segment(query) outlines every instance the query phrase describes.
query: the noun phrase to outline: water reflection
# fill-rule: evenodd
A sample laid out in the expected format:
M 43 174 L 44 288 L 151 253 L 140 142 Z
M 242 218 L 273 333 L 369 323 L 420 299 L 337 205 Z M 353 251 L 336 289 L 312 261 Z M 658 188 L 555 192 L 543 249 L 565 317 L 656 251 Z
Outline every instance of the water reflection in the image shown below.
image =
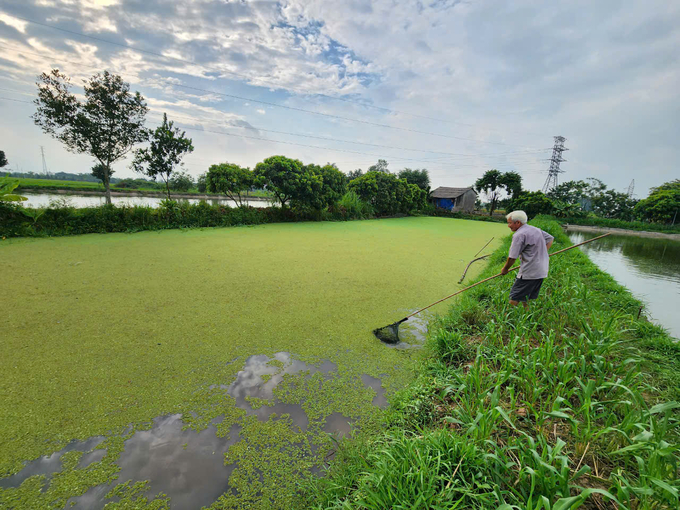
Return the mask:
M 51 202 L 64 202 L 74 207 L 78 208 L 93 207 L 100 206 L 105 204 L 105 197 L 98 195 L 70 195 L 50 193 L 25 193 L 24 191 L 23 196 L 27 197 L 27 201 L 22 202 L 22 206 L 36 208 L 49 206 Z M 111 196 L 112 204 L 116 206 L 128 205 L 129 206 L 143 206 L 158 207 L 164 198 L 158 197 L 134 196 Z M 211 205 L 227 205 L 231 207 L 237 207 L 236 202 L 226 199 L 176 198 L 178 202 L 194 203 L 205 202 Z M 246 205 L 259 208 L 272 206 L 271 202 L 264 200 L 248 200 Z
M 680 301 L 680 242 L 666 239 L 647 238 L 612 235 L 580 248 L 602 269 L 612 275 L 618 282 L 631 290 L 635 296 L 647 303 L 647 311 L 656 322 L 668 329 L 671 335 L 680 339 L 680 317 L 677 312 Z M 577 233 L 573 232 L 568 235 L 574 244 L 600 235 L 593 233 Z
M 148 480 L 150 489 L 146 496 L 150 498 L 161 492 L 171 497 L 171 508 L 200 508 L 211 504 L 224 492 L 236 490 L 229 486 L 229 479 L 237 463 L 225 465 L 225 454 L 230 447 L 244 439 L 240 434 L 241 424 L 232 425 L 227 436 L 217 435 L 217 424 L 224 416 L 215 418 L 206 429 L 199 432 L 185 427 L 181 413 L 157 417 L 149 430 L 137 430 L 124 444 L 124 449 L 116 463 L 120 468 L 117 479 L 111 483 L 94 486 L 81 496 L 70 498 L 65 508 L 86 509 L 101 509 L 109 502 L 115 502 L 118 498 L 106 499 L 106 495 L 117 485 L 126 481 Z M 229 384 L 219 385 L 235 399 L 236 406 L 264 422 L 274 413 L 278 416 L 289 413 L 293 426 L 307 431 L 309 419 L 300 404 L 285 404 L 277 400 L 274 391 L 287 375 L 299 374 L 304 378 L 318 372 L 326 379 L 337 376 L 337 364 L 327 361 L 312 365 L 296 360 L 287 352 L 280 352 L 272 356 L 254 355 L 247 358 L 242 369 Z M 63 468 L 61 458 L 64 453 L 74 450 L 86 452 L 80 459 L 79 469 L 102 459 L 107 450 L 96 448 L 104 438 L 95 437 L 85 441 L 71 443 L 59 452 L 29 462 L 23 470 L 13 476 L 0 480 L 1 488 L 17 487 L 31 476 L 46 475 L 45 485 L 49 485 L 51 477 Z M 350 435 L 355 420 L 336 411 L 326 416 L 323 431 L 338 438 Z M 360 377 L 364 385 L 374 390 L 373 405 L 383 407 L 388 404 L 380 379 L 364 374 Z M 254 406 L 252 398 L 270 401 L 271 405 Z M 312 444 L 312 454 L 318 449 L 318 445 Z M 319 467 L 315 465 L 313 473 L 319 473 Z

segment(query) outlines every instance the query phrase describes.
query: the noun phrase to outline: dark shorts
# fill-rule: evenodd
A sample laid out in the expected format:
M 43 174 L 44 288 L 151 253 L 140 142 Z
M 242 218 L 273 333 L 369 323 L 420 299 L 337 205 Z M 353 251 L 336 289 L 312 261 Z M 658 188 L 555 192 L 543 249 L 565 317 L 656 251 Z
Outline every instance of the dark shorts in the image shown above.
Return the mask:
M 536 299 L 538 295 L 544 279 L 525 280 L 517 277 L 512 287 L 510 293 L 510 300 L 521 302 Z

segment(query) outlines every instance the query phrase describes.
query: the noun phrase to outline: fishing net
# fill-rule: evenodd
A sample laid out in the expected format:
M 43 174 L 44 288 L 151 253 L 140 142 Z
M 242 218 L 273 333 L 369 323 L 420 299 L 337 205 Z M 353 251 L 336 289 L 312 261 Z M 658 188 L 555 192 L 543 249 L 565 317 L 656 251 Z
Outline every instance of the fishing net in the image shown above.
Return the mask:
M 402 321 L 400 321 L 384 327 L 373 330 L 374 335 L 383 342 L 390 344 L 395 344 L 399 343 L 399 335 L 398 337 L 399 326 Z

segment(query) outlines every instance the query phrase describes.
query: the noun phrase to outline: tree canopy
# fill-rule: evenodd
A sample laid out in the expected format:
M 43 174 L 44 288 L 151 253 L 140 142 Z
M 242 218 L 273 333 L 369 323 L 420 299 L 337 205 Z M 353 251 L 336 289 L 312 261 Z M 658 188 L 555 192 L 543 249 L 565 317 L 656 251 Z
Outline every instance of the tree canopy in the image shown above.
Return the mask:
M 314 174 L 310 168 L 303 165 L 301 161 L 288 158 L 284 156 L 272 156 L 257 164 L 254 171 L 256 185 L 265 187 L 275 195 L 278 202 L 284 207 L 292 200 L 302 203 L 316 192 L 320 192 L 323 182 L 322 177 Z
M 167 116 L 164 112 L 162 124 L 156 128 L 150 137 L 150 147 L 136 150 L 134 159 L 131 166 L 136 171 L 156 180 L 160 176 L 166 184 L 167 197 L 170 198 L 170 185 L 171 177 L 176 166 L 180 165 L 185 154 L 193 152 L 194 148 L 191 139 L 185 137 L 185 132 L 174 126 L 174 122 L 168 122 Z
M 137 144 L 147 140 L 148 132 L 143 126 L 148 107 L 139 92 L 130 93 L 129 84 L 123 81 L 121 77 L 106 71 L 102 74 L 97 74 L 84 82 L 84 100 L 80 99 L 70 91 L 71 86 L 70 79 L 55 68 L 49 73 L 42 73 L 38 79 L 38 98 L 34 101 L 37 107 L 33 117 L 34 123 L 42 128 L 43 132 L 61 141 L 70 152 L 89 154 L 105 167 L 104 180 L 107 203 L 111 204 L 110 189 L 111 164 L 122 158 Z
M 370 166 L 367 172 L 373 172 L 390 173 L 388 169 L 388 164 L 386 160 L 382 159 L 378 159 L 378 162 L 374 165 Z
M 479 192 L 485 192 L 490 204 L 489 209 L 489 215 L 492 215 L 494 210 L 496 209 L 497 203 L 500 196 L 501 179 L 502 173 L 495 169 L 493 169 L 488 171 L 479 179 L 475 183 L 475 189 Z
M 405 168 L 398 173 L 398 177 L 401 179 L 405 179 L 409 184 L 414 184 L 424 191 L 429 192 L 430 186 L 430 180 L 428 170 L 424 169 L 415 169 Z
M 5 155 L 4 151 L 0 151 L 0 168 L 7 166 L 9 163 Z
M 253 186 L 254 181 L 254 177 L 253 173 L 250 169 L 241 167 L 237 164 L 225 163 L 211 165 L 205 177 L 205 183 L 207 191 L 214 193 L 223 193 L 240 207 L 245 206 L 245 199 L 243 195 Z
M 645 199 L 639 201 L 635 208 L 635 213 L 647 220 L 661 222 L 673 222 L 678 223 L 680 216 L 677 215 L 680 211 L 680 179 L 676 179 L 651 189 L 650 195 Z

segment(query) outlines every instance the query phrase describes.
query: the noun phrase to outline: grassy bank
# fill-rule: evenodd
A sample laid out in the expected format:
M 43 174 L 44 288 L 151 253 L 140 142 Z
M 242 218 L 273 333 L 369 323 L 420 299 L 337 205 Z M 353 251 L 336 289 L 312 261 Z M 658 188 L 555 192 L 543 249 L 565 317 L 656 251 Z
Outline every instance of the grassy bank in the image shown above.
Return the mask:
M 593 217 L 585 218 L 562 218 L 558 220 L 562 223 L 589 226 L 596 226 L 608 228 L 616 228 L 640 231 L 651 231 L 669 233 L 680 233 L 680 221 L 674 225 L 639 221 L 627 221 L 612 219 Z
M 103 193 L 106 191 L 102 183 L 83 181 L 70 181 L 55 179 L 11 178 L 20 182 L 17 191 L 24 191 L 29 190 L 34 192 L 60 190 L 76 193 L 79 191 L 97 191 Z M 165 189 L 164 184 L 160 183 L 155 187 L 134 187 L 112 184 L 110 188 L 112 192 L 138 192 L 142 194 L 165 194 Z M 171 190 L 171 194 L 190 194 L 203 195 L 207 192 L 199 192 L 196 187 L 187 191 L 175 191 Z M 257 197 L 270 197 L 272 194 L 262 190 L 257 190 L 248 193 L 248 196 Z
M 4 240 L 0 246 L 6 280 L 0 298 L 3 355 L 0 362 L 0 479 L 22 470 L 24 462 L 58 451 L 71 441 L 105 434 L 105 457 L 84 467 L 78 464 L 83 452 L 71 451 L 61 457 L 60 471 L 48 481 L 42 476 L 31 476 L 18 487 L 0 490 L 0 508 L 62 508 L 69 498 L 106 483 L 119 484 L 117 463 L 125 451 L 126 428 L 132 423 L 132 432 L 151 427 L 152 418 L 182 412 L 185 425 L 193 430 L 204 429 L 220 416 L 216 434 L 227 435 L 233 426 L 239 427 L 238 441 L 223 455 L 236 469 L 218 487 L 227 492 L 215 508 L 290 508 L 299 479 L 321 465 L 334 444 L 324 430 L 328 418 L 340 414 L 367 431 L 380 411 L 371 405 L 376 393 L 361 382 L 364 374 L 379 378 L 388 392 L 400 388 L 413 377 L 413 364 L 421 353 L 385 348 L 371 333 L 372 328 L 386 324 L 449 292 L 474 254 L 492 237 L 500 238 L 505 226 L 427 217 L 351 222 L 284 223 L 240 228 L 150 232 Z M 338 367 L 327 374 L 286 374 L 270 401 L 254 400 L 240 408 L 227 389 L 251 355 L 272 355 L 283 352 L 292 353 L 293 359 L 315 364 L 327 359 Z M 287 414 L 252 416 L 269 408 L 298 409 L 306 421 L 304 431 Z M 160 490 L 151 484 L 149 499 Z
M 340 447 L 327 478 L 311 481 L 305 506 L 321 509 L 416 508 L 540 509 L 605 508 L 647 509 L 678 508 L 678 402 L 680 398 L 680 349 L 662 329 L 636 317 L 640 303 L 576 249 L 551 259 L 551 273 L 530 313 L 507 305 L 510 278 L 496 280 L 469 292 L 430 328 L 430 356 L 421 368 L 419 378 L 394 398 L 386 432 Z M 534 223 L 556 236 L 554 251 L 569 245 L 569 240 L 555 221 L 539 220 Z M 507 255 L 508 241 L 494 253 L 488 268 L 479 278 L 497 273 Z

